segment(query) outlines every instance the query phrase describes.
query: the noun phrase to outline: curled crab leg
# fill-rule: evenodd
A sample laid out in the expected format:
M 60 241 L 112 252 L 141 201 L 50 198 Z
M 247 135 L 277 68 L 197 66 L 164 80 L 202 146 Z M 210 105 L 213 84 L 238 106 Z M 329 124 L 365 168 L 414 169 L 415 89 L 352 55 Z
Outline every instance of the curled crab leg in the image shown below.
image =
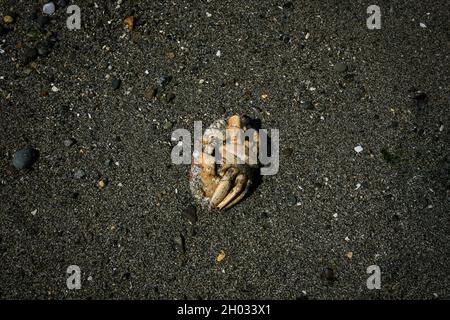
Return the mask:
M 247 181 L 247 179 L 245 175 L 244 174 L 240 174 L 236 177 L 235 182 L 236 184 L 230 192 L 217 206 L 220 209 L 222 209 L 230 203 L 242 190 L 244 185 Z
M 239 202 L 244 198 L 248 191 L 250 187 L 251 183 L 251 182 L 247 180 L 246 186 L 243 192 L 240 193 L 237 198 L 236 198 L 230 203 L 226 205 L 224 209 L 226 210 L 230 208 Z
M 238 170 L 235 168 L 230 168 L 221 179 L 214 193 L 211 198 L 210 203 L 210 208 L 213 208 L 217 206 L 226 196 L 231 187 L 234 180 L 238 173 Z

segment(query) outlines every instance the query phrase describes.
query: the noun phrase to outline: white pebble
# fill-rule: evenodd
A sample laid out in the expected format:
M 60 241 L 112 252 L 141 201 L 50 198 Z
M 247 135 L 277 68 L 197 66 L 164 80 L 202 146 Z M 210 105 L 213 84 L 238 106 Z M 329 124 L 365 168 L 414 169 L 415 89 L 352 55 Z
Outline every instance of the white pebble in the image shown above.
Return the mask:
M 31 213 L 34 217 L 36 215 L 37 211 L 37 209 L 36 209 L 32 211 L 31 212 Z
M 337 218 L 338 216 L 337 212 L 336 214 L 335 212 L 333 215 L 334 218 Z
M 60 90 L 55 86 L 53 84 L 51 89 L 53 92 L 57 92 Z
M 350 240 L 351 239 L 347 236 L 346 238 L 345 236 L 345 241 L 349 242 Z
M 90 276 L 86 279 L 89 281 L 92 281 L 93 280 L 92 276 Z
M 219 57 L 221 56 L 221 52 L 219 49 L 216 53 L 216 56 Z
M 360 185 L 362 184 L 358 183 L 357 182 L 355 190 L 357 190 L 362 186 Z
M 43 9 L 43 13 L 50 15 L 54 13 L 55 11 L 55 4 L 53 2 L 49 2 L 49 3 L 44 4 Z
M 439 131 L 442 132 L 444 129 L 444 125 L 442 125 L 439 127 Z
M 206 15 L 208 18 L 212 16 L 212 14 L 208 12 L 206 12 Z
M 423 23 L 418 24 L 421 26 L 419 27 L 426 28 L 426 25 Z
M 354 148 L 355 152 L 359 153 L 363 151 L 363 147 L 359 145 Z

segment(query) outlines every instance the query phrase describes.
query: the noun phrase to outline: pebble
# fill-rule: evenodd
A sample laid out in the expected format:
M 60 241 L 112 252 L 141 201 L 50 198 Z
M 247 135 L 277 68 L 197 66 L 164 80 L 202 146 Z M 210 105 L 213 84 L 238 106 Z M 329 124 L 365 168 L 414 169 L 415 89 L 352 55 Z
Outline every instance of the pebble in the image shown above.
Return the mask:
M 24 57 L 25 63 L 31 62 L 35 60 L 38 56 L 38 52 L 37 49 L 33 48 L 26 48 L 24 52 Z
M 120 87 L 121 84 L 121 80 L 119 79 L 113 79 L 112 82 L 112 87 L 115 91 L 116 90 Z
M 196 208 L 194 205 L 190 205 L 183 210 L 182 214 L 191 224 L 195 224 L 197 222 L 198 216 L 197 218 Z
M 292 205 L 296 205 L 297 203 L 297 198 L 295 196 L 291 195 L 289 196 L 288 197 L 288 202 Z
M 166 121 L 163 126 L 164 129 L 166 130 L 170 130 L 173 126 L 172 122 L 168 121 Z
M 294 9 L 293 3 L 290 0 L 288 3 L 287 1 L 284 5 L 283 3 L 283 9 L 288 10 L 290 11 Z
M 172 76 L 162 75 L 164 76 L 161 76 L 158 80 L 158 85 L 164 88 L 166 86 L 171 82 L 172 78 Z
M 3 17 L 3 20 L 5 24 L 12 24 L 14 22 L 14 18 L 10 15 L 7 15 Z
M 49 24 L 50 20 L 51 19 L 47 16 L 39 16 L 36 21 L 37 21 L 38 25 L 42 28 L 44 28 Z
M 83 170 L 80 169 L 76 171 L 74 175 L 74 176 L 76 179 L 80 179 L 84 177 L 85 177 L 86 174 L 85 173 Z
M 37 160 L 39 156 L 39 152 L 37 150 L 30 147 L 29 147 L 16 151 L 13 157 L 12 163 L 15 168 L 19 170 L 31 167 Z
M 179 253 L 185 253 L 185 241 L 182 235 L 181 235 L 174 237 L 173 242 L 174 249 Z
M 76 140 L 72 138 L 64 140 L 64 146 L 69 147 L 70 147 L 76 143 Z
M 225 250 L 220 250 L 220 251 L 216 258 L 216 261 L 219 263 L 223 261 L 226 255 L 224 251 Z
M 158 92 L 158 88 L 154 87 L 149 87 L 144 93 L 144 97 L 150 100 L 155 99 L 157 96 Z
M 53 2 L 49 2 L 45 4 L 44 4 L 42 9 L 43 13 L 50 15 L 54 13 L 55 11 L 55 4 Z
M 301 101 L 300 104 L 301 108 L 305 109 L 306 110 L 310 110 L 314 109 L 314 106 L 311 101 Z
M 337 278 L 334 269 L 330 267 L 329 267 L 323 272 L 322 277 L 331 282 L 336 280 Z
M 359 145 L 354 148 L 355 152 L 359 153 L 363 151 L 363 147 Z
M 40 43 L 39 45 L 38 43 L 37 50 L 38 54 L 42 56 L 47 56 L 49 53 L 50 52 L 49 47 L 47 43 Z
M 107 185 L 107 180 L 105 179 L 100 179 L 97 184 L 100 189 L 104 189 Z
M 340 62 L 339 62 L 334 65 L 334 70 L 338 72 L 345 72 L 347 70 L 347 66 L 344 64 Z

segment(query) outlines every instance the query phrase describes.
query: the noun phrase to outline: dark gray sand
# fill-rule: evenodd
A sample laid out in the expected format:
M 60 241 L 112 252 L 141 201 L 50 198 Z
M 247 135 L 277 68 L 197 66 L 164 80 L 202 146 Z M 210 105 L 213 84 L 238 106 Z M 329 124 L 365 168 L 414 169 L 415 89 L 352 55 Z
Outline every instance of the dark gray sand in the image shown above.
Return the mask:
M 81 9 L 81 30 L 71 31 L 66 26 L 68 1 L 55 1 L 58 11 L 47 20 L 41 17 L 42 1 L 0 0 L 0 13 L 3 25 L 0 37 L 0 297 L 52 299 L 90 298 L 187 299 L 294 299 L 298 298 L 321 299 L 424 299 L 449 298 L 450 276 L 449 27 L 450 10 L 448 1 L 378 1 L 382 15 L 382 30 L 367 30 L 366 11 L 369 1 L 312 1 L 272 2 L 256 0 L 233 1 L 120 1 L 75 1 Z M 244 113 L 262 120 L 263 127 L 280 129 L 280 170 L 276 176 L 267 176 L 247 199 L 225 213 L 197 211 L 197 222 L 192 211 L 182 214 L 192 203 L 187 176 L 190 167 L 171 164 L 171 133 L 176 127 L 192 130 L 194 121 L 203 121 L 205 127 L 224 114 Z M 30 169 L 16 170 L 12 165 L 13 153 L 30 145 L 39 151 L 39 158 Z M 70 291 L 66 285 L 68 265 L 81 267 L 82 289 Z M 368 290 L 366 269 L 373 264 L 381 268 L 381 290 Z M 123 19 L 134 15 L 137 23 L 132 33 L 123 27 Z M 12 11 L 14 22 L 6 26 L 2 19 Z M 215 260 L 222 249 L 226 256 L 220 263 Z M 107 185 L 102 189 L 97 186 L 100 179 Z M 359 145 L 364 149 L 359 154 L 353 149 Z

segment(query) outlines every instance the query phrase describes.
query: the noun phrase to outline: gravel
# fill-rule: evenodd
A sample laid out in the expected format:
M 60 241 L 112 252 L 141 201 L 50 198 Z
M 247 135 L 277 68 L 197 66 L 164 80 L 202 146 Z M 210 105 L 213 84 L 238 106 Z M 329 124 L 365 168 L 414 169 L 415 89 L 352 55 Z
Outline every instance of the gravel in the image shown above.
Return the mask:
M 293 299 L 306 297 L 313 299 L 417 299 L 450 298 L 450 227 L 448 216 L 450 206 L 449 93 L 449 56 L 447 51 L 450 14 L 447 1 L 381 3 L 382 30 L 366 29 L 366 3 L 310 1 L 260 1 L 204 1 L 201 6 L 194 1 L 176 0 L 172 2 L 152 1 L 73 1 L 81 8 L 81 30 L 68 30 L 66 7 L 60 4 L 43 31 L 31 17 L 35 6 L 26 1 L 9 1 L 6 9 L 21 13 L 0 39 L 0 299 Z M 171 164 L 171 130 L 185 128 L 193 135 L 194 121 L 203 121 L 203 129 L 225 113 L 257 116 L 263 128 L 280 130 L 280 166 L 277 175 L 262 177 L 244 200 L 226 212 L 208 212 L 197 207 L 195 226 L 181 213 L 192 201 L 188 183 L 189 165 Z M 11 164 L 14 152 L 31 145 L 41 154 L 30 170 L 17 170 Z M 381 290 L 367 290 L 367 267 L 378 264 L 382 271 Z M 71 264 L 81 267 L 82 289 L 68 290 L 66 270 Z M 38 57 L 37 44 L 50 38 L 55 40 L 48 57 Z M 138 22 L 130 33 L 124 26 L 123 20 L 132 13 Z M 157 81 L 163 74 L 174 77 L 163 89 Z M 184 250 L 174 250 L 174 238 L 183 236 Z M 22 61 L 26 47 L 34 48 L 32 61 Z M 301 100 L 314 102 L 314 110 L 306 111 L 299 105 Z M 332 67 L 340 61 L 350 68 L 341 74 Z M 122 90 L 112 90 L 112 79 L 122 79 Z M 100 191 L 97 182 L 106 176 L 111 183 Z M 62 142 L 74 136 L 78 143 L 69 149 Z M 156 96 L 144 94 L 150 87 L 158 87 Z M 222 249 L 227 255 L 219 264 L 215 259 Z M 288 195 L 295 195 L 300 205 L 287 202 Z M 359 144 L 365 148 L 359 155 L 352 149 Z M 164 130 L 166 120 L 174 124 L 173 129 Z M 291 41 L 284 42 L 279 35 L 288 34 Z M 336 277 L 324 275 L 329 267 Z M 176 98 L 166 103 L 171 92 Z M 105 165 L 105 159 L 112 159 L 112 165 Z M 33 39 L 26 35 L 37 30 Z
M 29 147 L 22 149 L 15 152 L 12 161 L 12 163 L 15 168 L 19 170 L 27 168 L 30 168 L 37 160 L 39 156 L 39 152 L 37 150 L 30 147 Z

